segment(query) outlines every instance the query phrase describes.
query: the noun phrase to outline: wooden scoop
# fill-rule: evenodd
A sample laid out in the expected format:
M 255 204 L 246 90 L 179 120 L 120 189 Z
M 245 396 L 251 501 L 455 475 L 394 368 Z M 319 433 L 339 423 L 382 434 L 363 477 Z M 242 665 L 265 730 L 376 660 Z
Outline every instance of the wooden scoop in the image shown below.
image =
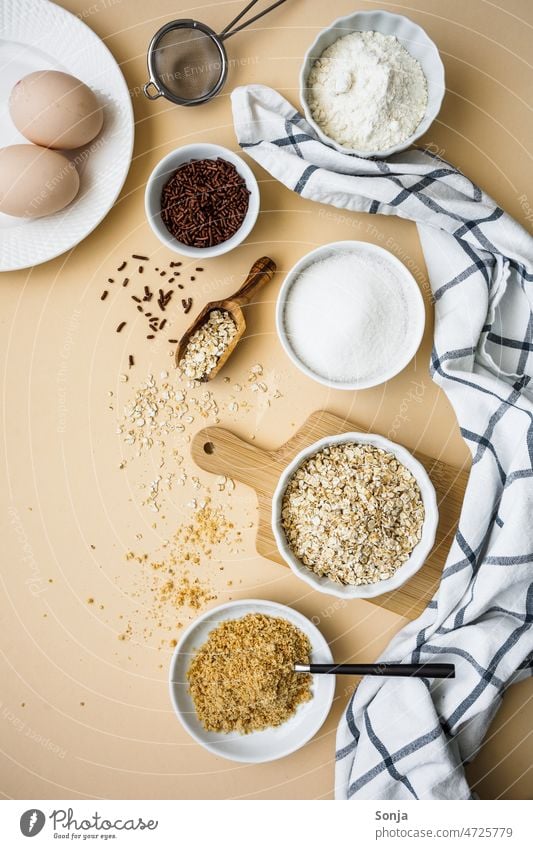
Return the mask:
M 228 359 L 246 330 L 246 322 L 242 308 L 260 288 L 272 279 L 276 270 L 276 264 L 271 258 L 264 256 L 254 262 L 244 282 L 237 292 L 228 298 L 222 300 L 210 302 L 206 305 L 179 341 L 176 352 L 176 365 L 179 365 L 187 347 L 191 335 L 195 333 L 207 319 L 210 312 L 216 309 L 226 311 L 231 314 L 237 328 L 237 332 L 215 366 L 202 380 L 207 381 L 212 379 L 217 375 Z

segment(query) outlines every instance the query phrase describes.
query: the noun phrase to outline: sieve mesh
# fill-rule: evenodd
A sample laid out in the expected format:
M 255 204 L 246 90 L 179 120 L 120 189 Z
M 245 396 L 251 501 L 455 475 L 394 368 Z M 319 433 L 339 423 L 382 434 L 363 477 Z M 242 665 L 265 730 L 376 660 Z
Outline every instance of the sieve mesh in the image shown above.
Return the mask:
M 154 68 L 158 84 L 180 100 L 193 102 L 201 100 L 213 94 L 225 73 L 225 58 L 222 47 L 217 41 L 216 36 L 187 22 L 186 24 L 179 24 L 166 31 L 159 40 L 154 51 Z

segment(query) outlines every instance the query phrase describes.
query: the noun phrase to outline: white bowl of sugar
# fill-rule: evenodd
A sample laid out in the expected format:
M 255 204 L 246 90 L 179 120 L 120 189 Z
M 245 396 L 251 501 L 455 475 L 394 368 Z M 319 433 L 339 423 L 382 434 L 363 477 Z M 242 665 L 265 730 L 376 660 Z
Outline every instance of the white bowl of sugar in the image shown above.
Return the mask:
M 391 253 L 373 244 L 355 241 L 340 241 L 319 247 L 301 258 L 288 273 L 279 293 L 276 310 L 276 327 L 282 346 L 293 363 L 307 376 L 331 389 L 352 390 L 365 389 L 382 384 L 401 372 L 416 354 L 422 339 L 425 325 L 425 307 L 419 287 L 407 268 Z

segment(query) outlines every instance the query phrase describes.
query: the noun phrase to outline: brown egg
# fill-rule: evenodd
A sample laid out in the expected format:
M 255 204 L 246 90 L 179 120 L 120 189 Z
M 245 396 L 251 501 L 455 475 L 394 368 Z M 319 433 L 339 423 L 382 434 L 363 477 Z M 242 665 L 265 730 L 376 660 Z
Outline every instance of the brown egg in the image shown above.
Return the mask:
M 52 214 L 66 207 L 77 195 L 79 188 L 79 177 L 75 167 L 65 156 L 55 151 L 28 144 L 20 144 L 0 149 L 0 212 L 17 217 L 36 218 Z
M 9 103 L 10 115 L 16 127 L 29 141 L 46 147 L 58 149 L 74 149 L 87 144 L 100 132 L 103 122 L 103 111 L 91 89 L 75 77 L 59 71 L 41 71 L 29 74 L 16 84 L 11 93 Z

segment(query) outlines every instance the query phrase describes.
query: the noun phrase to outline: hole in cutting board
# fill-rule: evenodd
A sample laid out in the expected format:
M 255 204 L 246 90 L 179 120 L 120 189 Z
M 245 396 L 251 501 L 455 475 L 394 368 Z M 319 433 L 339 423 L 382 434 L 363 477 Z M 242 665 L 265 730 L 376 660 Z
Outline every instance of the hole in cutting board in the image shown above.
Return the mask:
M 205 453 L 210 455 L 214 453 L 215 449 L 214 443 L 210 442 L 206 442 L 203 447 L 203 449 Z

